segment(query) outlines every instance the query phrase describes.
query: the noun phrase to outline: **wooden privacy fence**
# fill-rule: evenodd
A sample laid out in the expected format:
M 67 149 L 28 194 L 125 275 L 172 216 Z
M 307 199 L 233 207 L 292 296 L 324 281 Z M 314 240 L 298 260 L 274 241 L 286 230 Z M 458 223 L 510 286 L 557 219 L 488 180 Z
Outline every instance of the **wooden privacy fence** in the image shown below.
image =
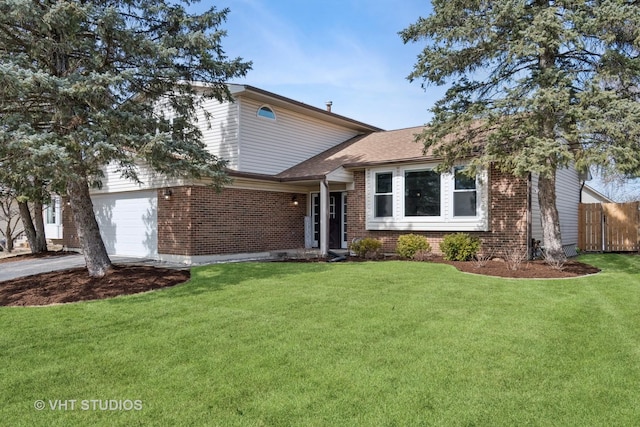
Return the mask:
M 640 251 L 640 202 L 632 202 L 628 203 L 603 203 L 579 204 L 579 248 L 584 251 L 611 252 L 619 252 Z

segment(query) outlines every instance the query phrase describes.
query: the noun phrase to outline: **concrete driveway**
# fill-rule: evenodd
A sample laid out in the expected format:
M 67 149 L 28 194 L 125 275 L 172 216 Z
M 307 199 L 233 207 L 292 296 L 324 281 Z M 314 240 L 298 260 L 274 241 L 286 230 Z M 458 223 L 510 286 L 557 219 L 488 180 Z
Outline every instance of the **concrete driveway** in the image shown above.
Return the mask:
M 48 272 L 80 267 L 85 267 L 85 261 L 83 255 L 79 254 L 68 255 L 17 261 L 0 263 L 0 282 L 26 276 Z M 130 264 L 161 265 L 156 262 L 148 259 L 140 258 L 117 256 L 112 256 L 111 261 L 115 264 Z M 187 266 L 181 265 L 170 265 L 162 263 L 162 267 L 179 267 L 184 268 Z

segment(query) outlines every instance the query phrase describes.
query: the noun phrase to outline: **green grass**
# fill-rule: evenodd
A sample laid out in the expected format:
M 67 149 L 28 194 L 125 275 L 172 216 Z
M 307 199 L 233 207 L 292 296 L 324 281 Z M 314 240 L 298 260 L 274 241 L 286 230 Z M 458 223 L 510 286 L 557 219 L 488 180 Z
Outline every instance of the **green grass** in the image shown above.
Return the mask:
M 110 300 L 40 308 L 0 308 L 0 424 L 15 426 L 155 425 L 284 426 L 391 426 L 638 425 L 640 408 L 640 256 L 592 255 L 580 259 L 605 269 L 597 276 L 565 280 L 512 280 L 463 274 L 446 265 L 409 262 L 310 264 L 282 263 L 237 263 L 195 268 L 190 282 L 171 289 Z M 91 400 L 140 401 L 141 410 L 93 410 Z M 50 409 L 55 400 L 67 400 L 67 410 Z M 35 401 L 44 400 L 45 410 L 35 410 Z

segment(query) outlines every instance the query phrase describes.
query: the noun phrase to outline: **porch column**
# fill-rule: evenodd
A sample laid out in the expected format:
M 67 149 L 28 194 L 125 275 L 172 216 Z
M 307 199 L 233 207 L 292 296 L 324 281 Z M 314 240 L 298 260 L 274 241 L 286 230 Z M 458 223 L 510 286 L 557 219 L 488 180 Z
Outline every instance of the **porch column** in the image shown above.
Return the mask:
M 329 246 L 329 192 L 328 183 L 325 177 L 320 183 L 320 250 L 321 256 L 325 257 L 328 256 Z

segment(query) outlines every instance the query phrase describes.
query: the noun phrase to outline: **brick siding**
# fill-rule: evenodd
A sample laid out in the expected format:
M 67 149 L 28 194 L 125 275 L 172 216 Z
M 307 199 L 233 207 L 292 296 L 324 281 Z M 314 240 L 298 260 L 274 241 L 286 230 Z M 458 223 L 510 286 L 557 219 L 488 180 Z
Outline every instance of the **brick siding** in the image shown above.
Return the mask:
M 172 196 L 167 201 L 163 196 L 163 190 L 158 190 L 158 253 L 162 254 L 183 256 L 220 255 L 284 250 L 304 247 L 304 221 L 307 203 L 307 193 L 287 193 L 227 188 L 218 194 L 213 188 L 202 186 L 171 187 Z M 527 179 L 514 177 L 492 168 L 490 172 L 489 212 L 490 230 L 486 232 L 470 232 L 483 241 L 483 252 L 493 250 L 497 257 L 506 250 L 521 250 L 527 247 Z M 348 241 L 354 238 L 371 237 L 381 240 L 385 252 L 394 252 L 399 235 L 410 233 L 406 231 L 366 231 L 366 206 L 365 171 L 355 171 L 354 176 L 354 189 L 348 192 L 347 232 Z M 63 204 L 63 245 L 72 248 L 80 247 L 70 208 Z M 456 231 L 442 232 L 413 232 L 427 236 L 434 253 L 440 254 L 439 245 L 444 236 Z M 299 202 L 296 207 L 292 202 L 294 194 Z
M 158 252 L 162 254 L 191 256 L 262 252 L 304 247 L 304 220 L 307 194 L 295 194 L 299 203 L 296 207 L 292 202 L 293 193 L 285 193 L 227 188 L 218 194 L 213 188 L 201 186 L 172 187 L 172 196 L 168 201 L 163 198 L 160 190 L 158 194 Z
M 488 232 L 469 232 L 469 234 L 479 237 L 482 241 L 482 251 L 500 256 L 505 251 L 526 250 L 527 246 L 528 226 L 527 216 L 528 194 L 527 178 L 518 178 L 501 172 L 495 168 L 491 168 L 489 176 L 490 187 L 489 196 L 489 218 L 490 226 Z M 431 245 L 433 253 L 441 254 L 439 244 L 446 235 L 456 231 L 437 232 L 421 231 L 382 231 L 366 230 L 366 204 L 365 171 L 355 171 L 354 176 L 354 189 L 348 193 L 349 209 L 347 215 L 348 227 L 348 239 L 370 237 L 378 239 L 383 242 L 383 250 L 390 253 L 395 251 L 397 240 L 400 235 L 412 233 L 426 236 Z

